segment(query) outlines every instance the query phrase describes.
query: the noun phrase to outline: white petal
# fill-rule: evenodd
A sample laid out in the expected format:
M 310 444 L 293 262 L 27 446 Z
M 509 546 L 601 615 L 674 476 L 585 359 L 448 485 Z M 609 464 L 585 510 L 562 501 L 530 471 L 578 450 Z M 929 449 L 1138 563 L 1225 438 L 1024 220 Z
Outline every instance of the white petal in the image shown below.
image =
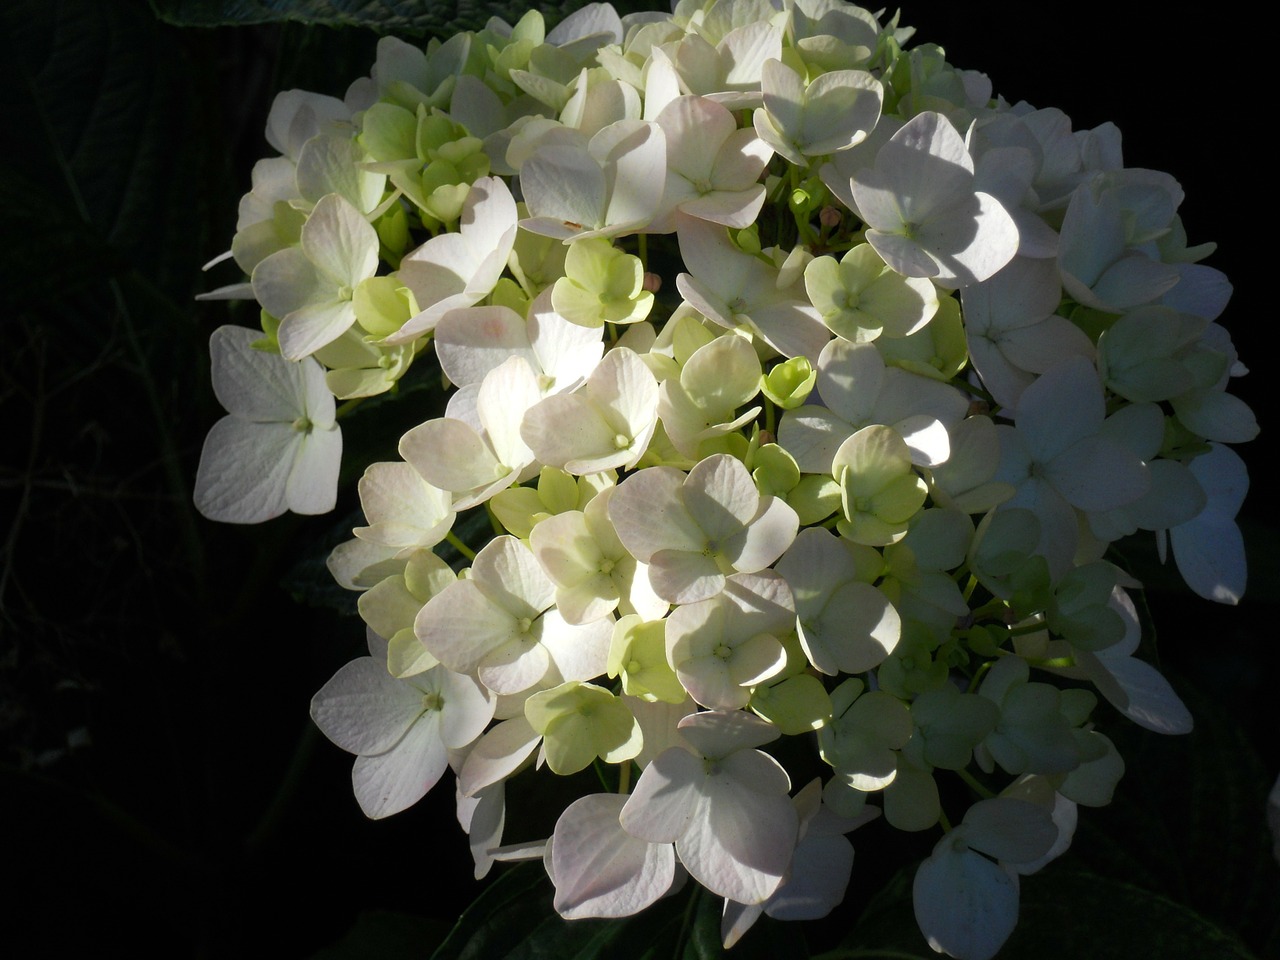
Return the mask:
M 366 815 L 375 819 L 386 817 L 412 806 L 436 784 L 447 767 L 447 752 L 439 737 L 435 723 L 426 718 L 413 726 L 400 742 L 384 754 L 358 757 L 353 767 L 352 778 L 356 798 Z
M 322 369 L 313 361 L 300 364 L 293 363 L 276 354 L 252 348 L 252 343 L 263 338 L 260 331 L 236 326 L 221 326 L 210 336 L 211 380 L 215 394 L 226 411 L 243 420 L 258 422 L 281 421 L 290 422 L 306 413 L 313 379 L 319 374 L 320 389 L 324 394 Z
M 342 435 L 336 425 L 328 429 L 314 429 L 302 438 L 286 487 L 286 503 L 291 512 L 306 515 L 324 514 L 333 509 L 335 505 L 342 451 Z
M 1019 884 L 1016 874 L 970 850 L 954 851 L 948 838 L 943 838 L 931 856 L 920 865 L 913 886 L 913 899 L 917 923 L 933 950 L 964 960 L 991 960 L 1009 936 L 1018 922 Z
M 287 508 L 287 488 L 291 469 L 302 435 L 286 423 L 251 423 L 229 416 L 216 422 L 205 440 L 197 473 L 194 492 L 195 505 L 202 515 L 213 520 L 236 523 L 258 523 L 282 514 Z
M 459 788 L 465 796 L 472 796 L 484 788 L 497 783 L 516 771 L 533 752 L 541 739 L 526 719 L 521 715 L 498 724 L 476 742 L 459 772 Z
M 371 657 L 363 657 L 350 662 L 338 670 L 313 698 L 311 704 L 311 717 L 326 736 L 342 749 L 358 754 L 380 754 L 393 747 L 423 712 L 422 694 L 410 684 L 392 677 L 384 665 Z

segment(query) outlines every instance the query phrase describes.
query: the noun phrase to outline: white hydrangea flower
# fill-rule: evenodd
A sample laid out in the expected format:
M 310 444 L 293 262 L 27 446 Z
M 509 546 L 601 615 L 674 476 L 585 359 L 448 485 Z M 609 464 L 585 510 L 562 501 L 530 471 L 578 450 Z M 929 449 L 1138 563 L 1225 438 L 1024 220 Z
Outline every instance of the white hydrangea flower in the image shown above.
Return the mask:
M 256 350 L 252 345 L 261 335 L 247 328 L 224 326 L 215 331 L 210 340 L 213 390 L 229 414 L 214 425 L 206 439 L 197 473 L 194 498 L 198 510 L 209 519 L 239 523 L 258 523 L 288 511 L 306 514 L 325 513 L 334 507 L 342 446 L 341 432 L 335 420 L 334 398 L 325 385 L 323 369 L 311 358 L 295 364 L 276 354 Z
M 711 892 L 746 905 L 764 902 L 778 889 L 788 872 L 798 836 L 799 818 L 788 794 L 791 780 L 775 759 L 755 748 L 778 738 L 777 729 L 747 712 L 706 712 L 689 715 L 678 724 L 681 733 L 694 751 L 672 746 L 647 766 L 620 813 L 621 826 L 630 835 L 654 843 L 674 843 L 677 856 L 692 876 Z
M 352 661 L 338 671 L 312 699 L 311 716 L 319 728 L 340 747 L 358 756 L 352 774 L 356 797 L 366 815 L 376 819 L 392 815 L 414 804 L 432 788 L 448 766 L 448 750 L 466 747 L 478 737 L 493 716 L 495 698 L 473 678 L 459 675 L 441 666 L 402 680 L 391 676 L 386 669 L 385 643 L 370 633 L 370 656 Z

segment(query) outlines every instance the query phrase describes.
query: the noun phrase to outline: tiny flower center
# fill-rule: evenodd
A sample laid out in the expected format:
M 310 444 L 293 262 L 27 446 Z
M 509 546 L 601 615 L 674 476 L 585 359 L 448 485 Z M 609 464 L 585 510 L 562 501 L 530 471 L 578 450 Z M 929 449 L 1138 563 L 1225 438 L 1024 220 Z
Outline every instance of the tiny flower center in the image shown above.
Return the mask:
M 439 711 L 443 705 L 443 699 L 438 693 L 433 692 L 422 695 L 422 707 L 424 711 Z
M 614 568 L 615 564 L 613 560 L 606 558 L 601 561 L 599 568 L 600 573 L 607 575 L 611 573 Z
M 627 448 L 631 444 L 631 440 L 626 435 L 619 433 L 613 439 L 615 447 L 620 450 Z
M 519 633 L 523 634 L 527 634 L 530 630 L 532 626 L 532 619 L 525 617 L 519 619 L 517 622 L 517 628 Z
M 721 643 L 713 651 L 714 655 L 723 660 L 728 660 L 732 655 L 732 648 L 725 644 Z
M 292 429 L 300 433 L 309 434 L 313 429 L 313 423 L 307 416 L 301 416 L 293 421 L 292 425 Z

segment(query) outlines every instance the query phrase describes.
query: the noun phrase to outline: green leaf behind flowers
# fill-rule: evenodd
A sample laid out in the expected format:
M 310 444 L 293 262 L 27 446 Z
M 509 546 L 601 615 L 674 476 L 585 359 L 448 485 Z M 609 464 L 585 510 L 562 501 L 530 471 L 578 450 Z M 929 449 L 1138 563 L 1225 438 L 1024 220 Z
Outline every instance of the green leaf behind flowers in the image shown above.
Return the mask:
M 663 900 L 638 915 L 619 919 L 562 920 L 552 908 L 553 889 L 541 865 L 523 864 L 504 871 L 471 906 L 430 960 L 721 960 L 726 957 L 735 960 L 803 960 L 808 954 L 800 931 L 763 917 L 730 953 L 721 947 L 719 931 L 722 901 L 690 882 L 682 891 Z
M 274 23 L 289 21 L 330 26 L 358 26 L 380 31 L 417 35 L 445 35 L 464 30 L 482 28 L 490 17 L 497 16 L 513 23 L 530 8 L 528 4 L 514 0 L 487 2 L 480 0 L 423 3 L 419 0 L 150 0 L 156 12 L 166 22 L 182 26 L 217 26 Z M 557 0 L 537 6 L 549 23 L 554 23 L 582 5 L 574 0 Z M 614 5 L 624 14 L 630 7 L 643 8 L 640 3 Z

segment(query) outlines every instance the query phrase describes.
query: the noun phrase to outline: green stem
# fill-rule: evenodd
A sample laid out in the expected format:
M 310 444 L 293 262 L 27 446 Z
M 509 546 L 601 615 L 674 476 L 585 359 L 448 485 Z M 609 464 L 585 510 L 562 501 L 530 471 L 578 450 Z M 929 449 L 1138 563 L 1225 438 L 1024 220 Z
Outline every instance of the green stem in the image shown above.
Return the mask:
M 994 412 L 1000 409 L 999 405 L 995 400 L 993 396 L 985 390 L 971 383 L 962 377 L 956 377 L 949 381 L 955 387 L 971 394 L 988 403 Z
M 366 398 L 361 397 L 350 399 L 338 406 L 335 415 L 335 419 L 340 419 L 348 415 L 358 407 Z
M 1004 601 L 994 597 L 992 600 L 971 612 L 971 617 L 975 623 L 986 618 L 993 618 L 1002 620 L 1008 609 Z
M 973 790 L 980 796 L 985 799 L 991 799 L 997 795 L 994 792 L 982 784 L 965 768 L 955 771 L 962 780 Z
M 492 509 L 491 505 L 491 501 L 485 501 L 485 507 L 486 513 L 489 518 L 491 526 L 495 535 L 500 536 L 504 535 L 507 531 Z
M 690 896 L 683 915 L 680 931 L 676 942 L 673 960 L 681 960 L 685 953 L 684 946 L 692 926 L 698 903 L 704 888 L 699 884 L 695 884 L 693 891 Z
M 602 760 L 598 756 L 593 760 L 592 767 L 599 780 L 604 791 L 609 792 L 612 788 L 605 774 L 605 766 Z
M 446 541 L 451 545 L 465 558 L 470 561 L 474 561 L 476 556 L 476 552 L 472 550 L 464 543 L 451 531 L 446 536 Z
M 977 689 L 982 679 L 989 670 L 995 661 L 991 660 L 986 662 L 976 671 L 967 688 L 967 692 L 971 693 Z
M 1033 622 L 1016 627 L 1010 628 L 1009 633 L 1011 637 L 1023 636 L 1036 633 L 1043 632 L 1048 628 L 1043 620 L 1038 620 Z
M 631 761 L 624 761 L 621 765 L 619 774 L 618 793 L 624 795 L 629 792 L 629 786 L 631 770 Z

